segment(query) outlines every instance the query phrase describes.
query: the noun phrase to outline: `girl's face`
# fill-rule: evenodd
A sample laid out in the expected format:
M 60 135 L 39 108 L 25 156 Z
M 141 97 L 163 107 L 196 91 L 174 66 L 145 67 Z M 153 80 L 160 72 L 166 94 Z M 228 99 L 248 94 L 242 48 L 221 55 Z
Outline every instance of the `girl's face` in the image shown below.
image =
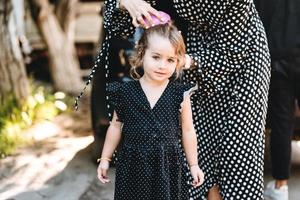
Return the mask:
M 165 81 L 172 76 L 173 73 L 175 72 L 178 60 L 176 54 L 175 49 L 168 39 L 158 35 L 159 34 L 152 34 L 148 39 L 148 47 L 145 52 L 143 59 L 143 64 L 144 74 L 145 78 L 147 78 L 156 82 L 160 82 Z

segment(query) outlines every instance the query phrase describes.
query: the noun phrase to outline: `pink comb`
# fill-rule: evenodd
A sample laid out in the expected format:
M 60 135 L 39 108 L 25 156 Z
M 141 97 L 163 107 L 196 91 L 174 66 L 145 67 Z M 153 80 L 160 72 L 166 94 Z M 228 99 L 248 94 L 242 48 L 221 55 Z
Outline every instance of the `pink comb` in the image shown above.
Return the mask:
M 166 13 L 162 11 L 159 11 L 160 17 L 161 15 L 161 20 L 157 17 L 156 16 L 151 14 L 152 22 L 153 22 L 153 26 L 155 26 L 161 24 L 165 24 L 171 21 L 171 17 Z M 144 16 L 144 19 L 145 23 L 151 25 L 148 22 L 148 21 Z

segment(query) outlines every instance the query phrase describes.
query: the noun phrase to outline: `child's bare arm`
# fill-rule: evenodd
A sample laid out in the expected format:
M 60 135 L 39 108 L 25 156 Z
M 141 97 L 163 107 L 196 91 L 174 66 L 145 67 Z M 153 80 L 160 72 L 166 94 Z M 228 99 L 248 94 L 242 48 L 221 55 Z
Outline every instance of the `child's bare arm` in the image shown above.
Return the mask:
M 186 154 L 187 161 L 190 166 L 194 165 L 198 165 L 197 150 L 197 139 L 195 131 L 193 124 L 192 113 L 190 99 L 188 96 L 184 98 L 184 100 L 181 105 L 182 109 L 181 117 L 182 119 L 182 138 L 184 150 Z
M 104 146 L 102 152 L 102 158 L 111 158 L 120 141 L 121 137 L 121 131 L 122 123 L 116 120 L 118 119 L 116 112 L 114 112 L 113 117 L 113 118 L 107 131 Z
M 107 172 L 109 168 L 109 161 L 111 158 L 115 149 L 116 149 L 121 139 L 121 133 L 122 123 L 116 120 L 118 119 L 116 112 L 114 112 L 112 121 L 107 131 L 104 146 L 102 152 L 102 154 L 98 168 L 98 176 L 99 180 L 103 183 L 106 183 L 110 181 L 108 177 L 107 176 Z
M 189 164 L 190 170 L 194 180 L 192 184 L 196 187 L 201 185 L 203 183 L 204 179 L 204 175 L 202 171 L 199 167 L 198 163 L 197 142 L 197 138 L 195 130 L 193 124 L 192 112 L 190 98 L 189 96 L 186 96 L 183 101 L 181 105 L 182 109 L 181 118 L 182 116 L 182 141 L 187 160 L 188 164 Z

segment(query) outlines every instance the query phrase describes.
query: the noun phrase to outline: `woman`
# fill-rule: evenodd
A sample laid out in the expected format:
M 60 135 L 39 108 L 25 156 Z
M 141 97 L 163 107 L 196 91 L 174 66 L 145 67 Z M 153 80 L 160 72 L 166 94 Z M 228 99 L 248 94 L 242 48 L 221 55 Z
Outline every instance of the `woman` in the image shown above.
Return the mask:
M 195 67 L 185 72 L 183 81 L 189 83 L 198 83 L 200 88 L 192 98 L 194 124 L 197 132 L 199 156 L 199 164 L 205 174 L 205 183 L 198 188 L 190 188 L 190 195 L 192 199 L 256 199 L 263 199 L 263 177 L 264 129 L 270 73 L 270 65 L 269 54 L 264 29 L 251 0 L 180 0 L 146 1 L 140 0 L 107 0 L 104 24 L 108 36 L 103 46 L 102 52 L 108 48 L 107 42 L 111 36 L 127 37 L 133 34 L 136 26 L 146 27 L 151 25 L 150 14 L 160 17 L 157 10 L 165 8 L 164 12 L 169 12 L 181 28 L 186 37 L 187 51 Z M 145 17 L 149 23 L 145 23 Z

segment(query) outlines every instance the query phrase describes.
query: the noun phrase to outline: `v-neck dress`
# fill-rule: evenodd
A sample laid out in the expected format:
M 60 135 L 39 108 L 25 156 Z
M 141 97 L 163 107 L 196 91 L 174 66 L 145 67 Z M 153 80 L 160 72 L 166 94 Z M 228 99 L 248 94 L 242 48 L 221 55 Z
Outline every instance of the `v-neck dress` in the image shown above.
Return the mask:
M 164 10 L 172 15 L 172 19 L 177 20 L 178 24 L 184 23 L 180 30 L 185 32 L 187 52 L 193 59 L 195 67 L 183 73 L 183 83 L 197 83 L 199 88 L 191 98 L 194 124 L 198 140 L 198 146 L 199 164 L 205 175 L 204 183 L 198 188 L 190 187 L 190 199 L 207 199 L 209 189 L 215 185 L 219 186 L 221 195 L 224 200 L 259 200 L 263 199 L 263 189 L 264 133 L 270 75 L 270 57 L 264 28 L 256 10 L 253 1 L 249 0 L 159 0 L 145 0 L 152 6 L 160 10 Z M 117 0 L 105 0 L 104 27 L 108 34 L 107 40 L 103 42 L 102 52 L 96 62 L 96 68 L 102 61 L 107 69 L 106 77 L 110 77 L 109 71 L 110 65 L 104 60 L 108 58 L 107 52 L 110 37 L 128 37 L 133 35 L 135 30 L 129 12 L 116 8 Z
M 118 116 L 118 120 L 123 123 L 122 130 L 123 141 L 120 150 L 117 155 L 116 168 L 115 200 L 151 200 L 168 200 L 187 199 L 187 191 L 181 181 L 186 181 L 182 175 L 183 169 L 183 158 L 180 146 L 180 138 L 181 132 L 179 116 L 180 116 L 180 105 L 183 100 L 184 92 L 189 90 L 192 85 L 184 85 L 170 81 L 161 96 L 152 109 L 142 88 L 139 81 L 131 81 L 123 84 L 115 82 L 108 84 L 108 97 Z

